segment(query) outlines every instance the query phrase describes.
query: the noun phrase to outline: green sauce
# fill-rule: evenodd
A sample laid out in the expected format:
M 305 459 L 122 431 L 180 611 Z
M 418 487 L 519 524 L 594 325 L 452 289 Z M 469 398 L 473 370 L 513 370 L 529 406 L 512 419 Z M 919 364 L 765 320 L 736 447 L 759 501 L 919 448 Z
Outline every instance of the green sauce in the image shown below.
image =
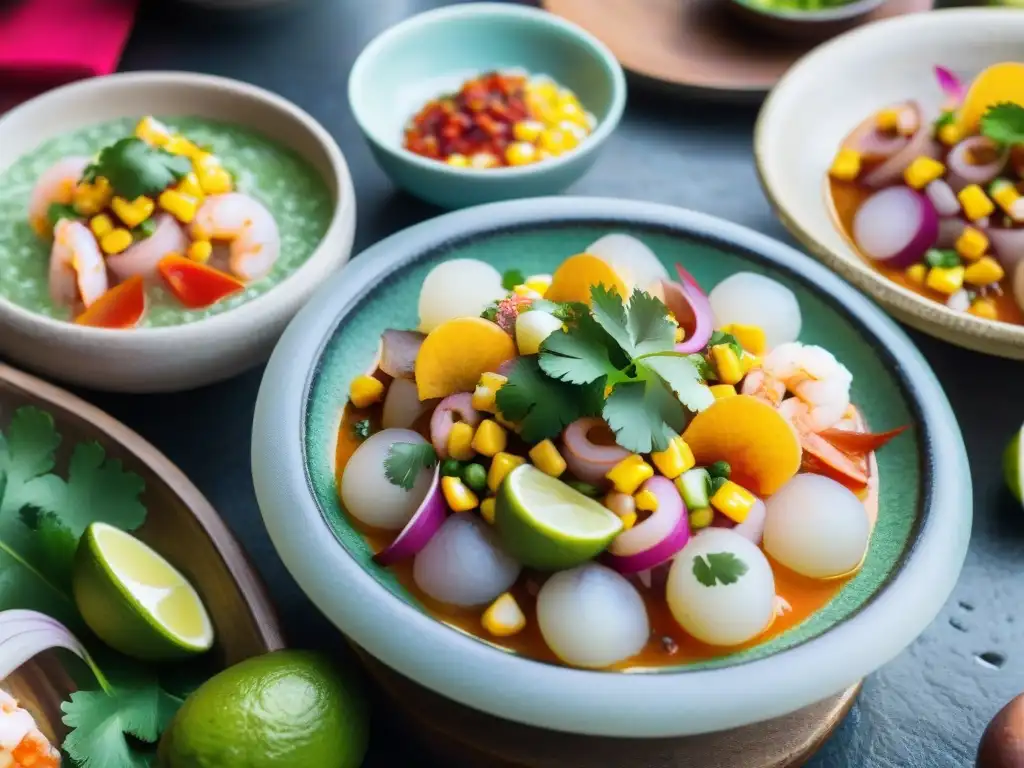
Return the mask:
M 160 118 L 161 122 L 201 146 L 208 146 L 235 177 L 238 190 L 260 200 L 276 218 L 281 240 L 280 256 L 269 275 L 248 285 L 245 290 L 204 309 L 188 310 L 159 285 L 147 288 L 149 305 L 139 327 L 162 327 L 194 322 L 229 310 L 267 292 L 301 266 L 311 256 L 323 237 L 332 218 L 334 203 L 330 192 L 316 171 L 298 155 L 257 133 L 238 126 L 196 118 Z M 89 127 L 50 140 L 0 173 L 0 296 L 20 306 L 57 319 L 71 320 L 69 309 L 54 305 L 49 296 L 48 273 L 51 243 L 38 238 L 28 222 L 27 205 L 36 179 L 55 162 L 69 155 L 91 155 L 119 138 L 132 135 L 137 119 L 123 119 Z

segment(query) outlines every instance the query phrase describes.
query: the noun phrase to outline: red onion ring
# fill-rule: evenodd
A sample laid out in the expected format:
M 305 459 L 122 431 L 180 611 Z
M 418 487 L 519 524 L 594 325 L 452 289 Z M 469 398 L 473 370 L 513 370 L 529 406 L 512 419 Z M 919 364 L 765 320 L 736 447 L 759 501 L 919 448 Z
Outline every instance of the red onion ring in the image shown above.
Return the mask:
M 472 395 L 468 393 L 457 393 L 446 397 L 438 404 L 431 417 L 430 424 L 430 432 L 431 442 L 439 458 L 444 459 L 448 457 L 448 440 L 453 427 L 457 420 L 467 423 L 474 428 L 481 420 L 481 415 L 472 405 Z
M 614 436 L 607 424 L 600 417 L 586 417 L 573 422 L 562 433 L 563 457 L 571 474 L 583 482 L 598 486 L 607 485 L 606 473 L 621 461 L 631 455 L 629 451 L 613 443 L 605 445 L 595 443 L 590 440 L 589 433 L 596 429 L 608 430 L 609 439 L 613 440 Z
M 1018 264 L 1024 261 L 1024 228 L 1001 229 L 997 228 L 989 228 L 986 232 L 994 252 L 1007 274 L 1012 275 L 1016 269 Z
M 949 173 L 947 178 L 951 187 L 957 192 L 971 184 L 985 184 L 996 178 L 1006 165 L 1009 157 L 1009 151 L 1003 148 L 995 160 L 981 165 L 975 165 L 970 162 L 969 153 L 976 150 L 992 150 L 995 146 L 991 140 L 984 136 L 972 136 L 957 143 L 948 153 L 946 163 Z
M 615 537 L 605 555 L 608 565 L 619 573 L 630 574 L 652 569 L 672 558 L 684 547 L 690 536 L 687 508 L 673 482 L 662 476 L 655 476 L 645 482 L 641 489 L 651 491 L 658 498 L 658 507 L 647 519 Z
M 382 333 L 379 365 L 380 369 L 394 378 L 413 378 L 416 358 L 425 335 L 415 331 L 388 329 Z
M 683 341 L 675 345 L 675 351 L 684 354 L 692 354 L 700 351 L 707 346 L 713 331 L 713 314 L 709 299 L 692 276 L 680 265 L 676 263 L 675 267 L 679 278 L 679 282 L 662 281 L 665 297 L 665 303 L 687 335 Z
M 953 217 L 960 213 L 961 205 L 956 194 L 950 185 L 942 179 L 938 179 L 925 186 L 925 193 L 941 217 Z
M 958 105 L 963 99 L 966 93 L 966 87 L 963 83 L 955 74 L 945 67 L 935 65 L 934 69 L 940 88 L 949 100 L 949 105 L 952 106 Z
M 905 186 L 894 186 L 876 192 L 862 204 L 855 214 L 852 227 L 854 239 L 861 252 L 869 258 L 892 267 L 902 268 L 918 262 L 935 243 L 939 233 L 939 218 L 932 204 L 925 195 Z
M 904 147 L 890 156 L 883 162 L 864 176 L 860 181 L 865 185 L 875 188 L 881 188 L 900 181 L 903 173 L 913 160 L 923 155 L 938 159 L 941 155 L 941 147 L 933 140 L 930 129 L 926 126 L 922 126 L 909 140 Z M 909 105 L 920 115 L 920 108 L 915 102 Z
M 909 143 L 908 137 L 893 133 L 883 132 L 878 129 L 876 115 L 872 115 L 857 126 L 844 143 L 844 146 L 860 153 L 868 161 L 879 161 L 886 160 L 904 149 Z M 900 105 L 899 110 L 909 105 Z
M 424 548 L 446 519 L 446 506 L 439 487 L 440 469 L 439 464 L 435 466 L 430 487 L 423 501 L 406 525 L 392 542 L 380 552 L 374 555 L 373 560 L 381 565 L 386 566 L 415 555 Z

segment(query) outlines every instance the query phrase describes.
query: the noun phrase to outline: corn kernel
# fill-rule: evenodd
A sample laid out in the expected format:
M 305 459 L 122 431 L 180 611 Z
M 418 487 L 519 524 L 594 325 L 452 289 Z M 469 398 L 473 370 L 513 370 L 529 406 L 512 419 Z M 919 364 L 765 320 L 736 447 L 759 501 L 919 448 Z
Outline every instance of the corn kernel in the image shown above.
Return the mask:
M 972 184 L 965 187 L 959 192 L 958 197 L 968 220 L 976 221 L 990 215 L 995 211 L 995 205 L 978 184 Z
M 1005 276 L 1005 272 L 1000 263 L 991 257 L 984 256 L 966 268 L 963 276 L 963 280 L 971 285 L 982 286 L 997 282 Z
M 481 619 L 482 626 L 491 634 L 498 637 L 506 637 L 516 634 L 526 627 L 526 617 L 513 596 L 506 592 L 496 599 L 484 612 Z
M 681 327 L 677 326 L 675 332 L 675 343 L 681 343 L 685 338 L 686 334 L 685 330 Z
M 513 292 L 516 296 L 524 298 L 537 299 L 542 298 L 541 294 L 527 287 L 524 283 L 513 287 Z
M 978 298 L 972 304 L 969 310 L 969 313 L 981 318 L 993 320 L 997 319 L 998 315 L 996 304 L 991 298 Z
M 171 137 L 169 129 L 164 125 L 151 116 L 146 116 L 141 119 L 137 125 L 135 131 L 136 137 L 154 146 L 163 147 Z
M 934 267 L 929 270 L 925 282 L 926 286 L 931 289 L 944 294 L 951 295 L 960 289 L 963 285 L 965 269 L 962 265 L 957 267 L 947 268 Z
M 212 245 L 209 241 L 201 240 L 196 240 L 189 244 L 186 253 L 187 257 L 192 260 L 199 263 L 206 263 L 212 255 Z
M 746 489 L 728 479 L 715 493 L 710 500 L 713 507 L 737 523 L 742 523 L 750 512 L 757 500 L 755 496 Z
M 545 126 L 540 122 L 535 120 L 524 120 L 516 123 L 513 127 L 513 136 L 517 141 L 526 142 L 536 142 Z
M 453 425 L 448 437 L 447 447 L 449 455 L 453 458 L 459 461 L 469 461 L 475 454 L 472 445 L 475 432 L 474 427 L 465 422 L 458 422 Z
M 859 174 L 861 170 L 861 154 L 855 150 L 848 148 L 843 148 L 837 154 L 833 162 L 829 172 L 832 177 L 839 180 L 848 181 L 854 180 Z
M 689 521 L 691 529 L 699 529 L 708 527 L 713 522 L 714 516 L 714 510 L 709 507 L 705 507 L 692 510 L 689 515 Z
M 98 177 L 91 183 L 81 183 L 74 187 L 72 194 L 72 203 L 76 212 L 84 216 L 92 216 L 100 213 L 109 205 L 114 192 L 108 181 L 102 177 Z
M 185 195 L 201 200 L 204 196 L 204 191 L 195 172 L 190 172 L 184 177 L 183 177 L 176 187 L 177 191 Z
M 649 490 L 642 490 L 634 495 L 636 509 L 648 512 L 655 512 L 658 508 L 658 496 Z
M 954 246 L 958 254 L 965 259 L 973 261 L 978 259 L 984 255 L 988 249 L 990 244 L 987 236 L 980 230 L 970 226 L 966 226 L 960 236 L 956 241 Z
M 476 508 L 480 503 L 475 493 L 464 484 L 460 478 L 452 476 L 443 476 L 441 480 L 442 493 L 449 508 L 456 512 L 464 512 Z
M 675 436 L 670 441 L 668 446 L 664 451 L 651 452 L 651 459 L 660 473 L 669 479 L 673 479 L 695 466 L 695 461 L 692 451 L 681 436 Z
M 496 493 L 501 484 L 505 478 L 512 470 L 526 462 L 526 458 L 505 452 L 499 452 L 493 458 L 488 472 L 487 481 L 488 487 L 491 491 Z
M 233 180 L 230 173 L 221 166 L 217 165 L 196 169 L 196 175 L 203 192 L 208 195 L 223 194 L 232 191 L 233 185 Z
M 466 155 L 458 153 L 453 153 L 446 158 L 446 163 L 451 166 L 464 168 L 469 166 L 469 159 Z
M 717 344 L 711 348 L 711 356 L 720 382 L 727 384 L 737 384 L 743 377 L 743 372 L 739 358 L 730 345 L 726 344 Z
M 991 197 L 1007 214 L 1011 214 L 1017 201 L 1021 199 L 1021 195 L 1014 184 L 1009 182 L 998 184 L 994 184 L 991 190 Z
M 554 444 L 550 439 L 545 439 L 531 448 L 529 452 L 530 459 L 536 467 L 545 473 L 553 477 L 558 477 L 565 472 L 567 465 L 565 461 Z
M 352 404 L 358 408 L 364 408 L 381 400 L 384 394 L 384 384 L 376 378 L 366 375 L 362 375 L 357 377 L 351 382 L 349 394 Z
M 622 460 L 606 473 L 605 477 L 612 482 L 616 490 L 622 493 L 632 495 L 643 483 L 654 475 L 654 469 L 644 461 L 642 455 L 632 454 L 630 456 Z
M 481 516 L 488 524 L 493 524 L 495 517 L 496 499 L 492 497 L 481 500 L 479 508 Z
M 553 102 L 558 98 L 558 86 L 551 80 L 544 78 L 538 78 L 533 80 L 528 84 L 527 89 L 528 93 L 536 98 L 544 101 Z
M 526 278 L 524 285 L 528 288 L 535 291 L 543 297 L 549 288 L 553 279 L 551 275 L 543 274 L 538 275 L 532 275 Z
M 911 162 L 904 172 L 904 178 L 907 184 L 913 188 L 919 190 L 942 176 L 946 169 L 944 164 L 928 156 L 919 156 Z
M 182 135 L 175 134 L 168 137 L 163 147 L 168 152 L 172 154 L 184 156 L 191 158 L 203 152 L 198 146 Z
M 937 134 L 939 141 L 946 146 L 952 146 L 958 143 L 962 139 L 963 135 L 959 126 L 954 123 L 947 123 L 940 128 Z
M 631 511 L 619 516 L 624 530 L 629 530 L 636 524 L 638 517 L 636 511 Z
M 113 211 L 128 228 L 133 228 L 138 226 L 152 215 L 155 208 L 155 202 L 150 198 L 141 196 L 130 202 L 119 196 L 114 196 L 110 205 Z
M 876 127 L 881 131 L 896 131 L 900 115 L 899 110 L 892 108 L 882 110 L 877 113 L 875 121 Z
M 100 238 L 112 231 L 114 227 L 112 219 L 107 214 L 99 214 L 92 218 L 89 225 L 91 230 L 96 237 Z
M 905 273 L 907 281 L 913 285 L 919 286 L 923 286 L 927 272 L 927 266 L 921 263 L 917 263 L 906 268 Z
M 758 326 L 733 323 L 725 325 L 720 329 L 725 333 L 732 335 L 740 344 L 744 349 L 755 355 L 763 355 L 767 347 L 765 331 Z
M 494 420 L 503 427 L 509 430 L 516 431 L 517 427 L 515 423 L 504 418 L 501 412 L 496 410 L 494 413 Z
M 190 197 L 172 189 L 162 191 L 158 199 L 158 206 L 172 215 L 179 221 L 187 224 L 193 220 L 198 210 L 198 201 L 194 198 Z
M 741 365 L 744 375 L 756 368 L 761 367 L 762 363 L 761 356 L 750 354 L 745 351 L 740 359 Z
M 736 396 L 737 392 L 735 386 L 730 384 L 711 385 L 709 388 L 715 399 L 723 399 L 729 397 Z
M 472 447 L 480 454 L 491 457 L 505 450 L 507 443 L 507 431 L 495 421 L 490 419 L 485 419 L 479 424 L 472 442 Z
M 474 390 L 471 401 L 472 406 L 475 410 L 493 413 L 496 407 L 496 392 L 488 387 L 478 384 Z
M 132 235 L 130 231 L 124 228 L 115 228 L 100 238 L 100 246 L 102 251 L 108 255 L 114 255 L 122 252 L 132 245 L 133 241 Z
M 470 160 L 470 166 L 479 169 L 483 169 L 496 167 L 500 165 L 500 161 L 498 157 L 491 153 L 487 152 L 481 152 L 473 154 Z
M 557 129 L 548 129 L 542 132 L 539 140 L 540 148 L 547 151 L 556 156 L 574 148 L 576 141 L 574 136 L 568 132 Z

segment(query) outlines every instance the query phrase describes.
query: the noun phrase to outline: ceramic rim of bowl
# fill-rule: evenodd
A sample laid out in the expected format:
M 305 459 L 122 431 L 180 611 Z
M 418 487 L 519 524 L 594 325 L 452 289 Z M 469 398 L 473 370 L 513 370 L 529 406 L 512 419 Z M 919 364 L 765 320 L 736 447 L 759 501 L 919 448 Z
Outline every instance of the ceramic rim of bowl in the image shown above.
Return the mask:
M 971 488 L 964 446 L 948 401 L 930 368 L 903 332 L 875 306 L 823 266 L 789 247 L 753 231 L 710 216 L 663 205 L 601 198 L 543 197 L 481 206 L 446 215 L 405 230 L 372 247 L 347 268 L 344 279 L 331 279 L 295 318 L 272 355 L 258 394 L 252 439 L 253 481 L 265 525 L 281 558 L 306 594 L 346 635 L 380 661 L 422 685 L 466 705 L 515 721 L 568 732 L 623 737 L 681 736 L 726 729 L 786 714 L 843 690 L 897 655 L 935 618 L 952 589 L 966 553 L 971 523 Z M 887 353 L 921 417 L 927 483 L 915 534 L 892 577 L 851 617 L 818 636 L 777 654 L 731 666 L 653 674 L 579 670 L 516 656 L 452 629 L 397 597 L 358 564 L 331 531 L 314 496 L 305 450 L 305 415 L 323 349 L 350 310 L 390 275 L 444 245 L 507 229 L 552 224 L 651 225 L 711 241 L 787 271 L 830 299 Z M 452 659 L 458 659 L 459 675 L 450 674 Z
M 788 209 L 778 198 L 764 159 L 768 151 L 768 134 L 779 94 L 805 72 L 822 71 L 830 58 L 840 52 L 851 50 L 871 50 L 870 41 L 874 36 L 898 30 L 904 35 L 925 35 L 938 24 L 963 25 L 982 18 L 989 23 L 1009 23 L 1020 25 L 1024 17 L 1018 10 L 1003 8 L 960 8 L 909 15 L 880 21 L 843 34 L 815 49 L 784 74 L 759 111 L 754 130 L 754 150 L 756 171 L 763 191 L 779 219 L 797 240 L 826 265 L 888 307 L 903 322 L 934 337 L 940 329 L 947 332 L 943 340 L 986 353 L 1024 359 L 1024 326 L 986 319 L 964 312 L 958 312 L 892 281 L 870 266 L 851 246 L 849 254 L 838 253 L 821 243 L 804 224 L 805 218 L 800 212 Z M 822 203 L 828 204 L 823 192 Z
M 274 93 L 254 85 L 218 76 L 176 71 L 145 71 L 120 73 L 77 81 L 43 93 L 21 104 L 0 117 L 0 137 L 4 128 L 32 110 L 52 109 L 70 92 L 97 92 L 95 98 L 101 99 L 106 90 L 145 84 L 157 88 L 167 84 L 183 84 L 200 89 L 227 90 L 264 104 L 298 124 L 314 138 L 329 160 L 333 178 L 323 180 L 328 187 L 338 189 L 330 223 L 317 246 L 301 265 L 264 293 L 232 309 L 192 322 L 153 328 L 110 329 L 79 325 L 70 320 L 61 320 L 37 313 L 0 296 L 0 315 L 9 314 L 43 329 L 49 334 L 110 343 L 125 338 L 159 341 L 171 338 L 180 343 L 201 343 L 222 329 L 249 323 L 257 324 L 265 307 L 276 301 L 285 287 L 291 292 L 306 289 L 315 265 L 324 258 L 323 243 L 333 241 L 346 226 L 346 220 L 355 216 L 355 193 L 349 169 L 340 148 L 327 131 L 313 117 L 293 103 Z
M 483 2 L 448 6 L 418 14 L 382 32 L 363 49 L 352 66 L 348 81 L 348 102 L 354 118 L 364 136 L 387 153 L 422 168 L 461 177 L 480 177 L 500 179 L 512 179 L 534 174 L 539 169 L 546 171 L 569 163 L 583 155 L 594 151 L 617 127 L 625 108 L 627 87 L 623 69 L 609 48 L 591 33 L 556 15 L 532 7 Z M 357 94 L 366 78 L 364 71 L 382 50 L 404 35 L 415 34 L 420 28 L 449 20 L 486 15 L 496 18 L 524 19 L 536 24 L 560 29 L 592 50 L 602 62 L 611 82 L 612 100 L 605 118 L 599 121 L 596 128 L 575 148 L 558 156 L 524 166 L 506 166 L 485 169 L 455 167 L 442 162 L 421 156 L 381 137 L 363 120 Z

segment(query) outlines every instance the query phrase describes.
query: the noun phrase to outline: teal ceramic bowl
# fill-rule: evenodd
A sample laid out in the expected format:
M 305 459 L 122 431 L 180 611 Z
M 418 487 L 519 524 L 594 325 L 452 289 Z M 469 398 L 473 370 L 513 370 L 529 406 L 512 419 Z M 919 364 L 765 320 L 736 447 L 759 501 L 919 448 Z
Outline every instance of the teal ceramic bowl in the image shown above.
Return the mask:
M 252 442 L 253 479 L 264 522 L 283 561 L 312 601 L 357 645 L 399 673 L 444 696 L 500 717 L 565 732 L 627 737 L 681 736 L 731 728 L 784 715 L 843 691 L 902 651 L 936 616 L 952 591 L 965 556 L 971 525 L 971 486 L 964 445 L 947 399 L 924 359 L 894 322 L 840 278 L 805 255 L 750 230 L 703 215 L 665 206 L 611 199 L 558 197 L 486 205 L 445 215 L 392 236 L 355 259 L 343 274 L 329 280 L 289 326 L 267 367 L 257 401 Z M 781 281 L 796 293 L 803 315 L 802 341 L 828 347 L 854 373 L 852 399 L 871 425 L 881 430 L 908 423 L 914 427 L 879 453 L 880 508 L 865 565 L 820 612 L 763 643 L 710 660 L 628 672 L 582 671 L 518 656 L 433 618 L 388 570 L 373 563 L 370 550 L 340 505 L 335 479 L 337 433 L 351 380 L 372 365 L 383 329 L 416 327 L 419 287 L 430 269 L 444 259 L 467 257 L 485 260 L 498 268 L 550 273 L 566 257 L 609 232 L 627 232 L 644 240 L 669 267 L 679 261 L 708 289 L 740 270 L 754 270 Z
M 446 208 L 559 193 L 585 173 L 620 120 L 626 100 L 625 76 L 614 56 L 604 44 L 579 27 L 546 12 L 526 7 L 493 3 L 471 3 L 423 13 L 392 27 L 372 41 L 356 60 L 349 77 L 348 94 L 351 110 L 377 162 L 397 186 L 427 201 Z M 584 107 L 597 118 L 597 127 L 576 149 L 561 156 L 526 166 L 490 169 L 457 168 L 403 149 L 404 127 L 427 101 L 458 88 L 465 80 L 488 71 L 512 68 L 547 75 L 575 92 Z

